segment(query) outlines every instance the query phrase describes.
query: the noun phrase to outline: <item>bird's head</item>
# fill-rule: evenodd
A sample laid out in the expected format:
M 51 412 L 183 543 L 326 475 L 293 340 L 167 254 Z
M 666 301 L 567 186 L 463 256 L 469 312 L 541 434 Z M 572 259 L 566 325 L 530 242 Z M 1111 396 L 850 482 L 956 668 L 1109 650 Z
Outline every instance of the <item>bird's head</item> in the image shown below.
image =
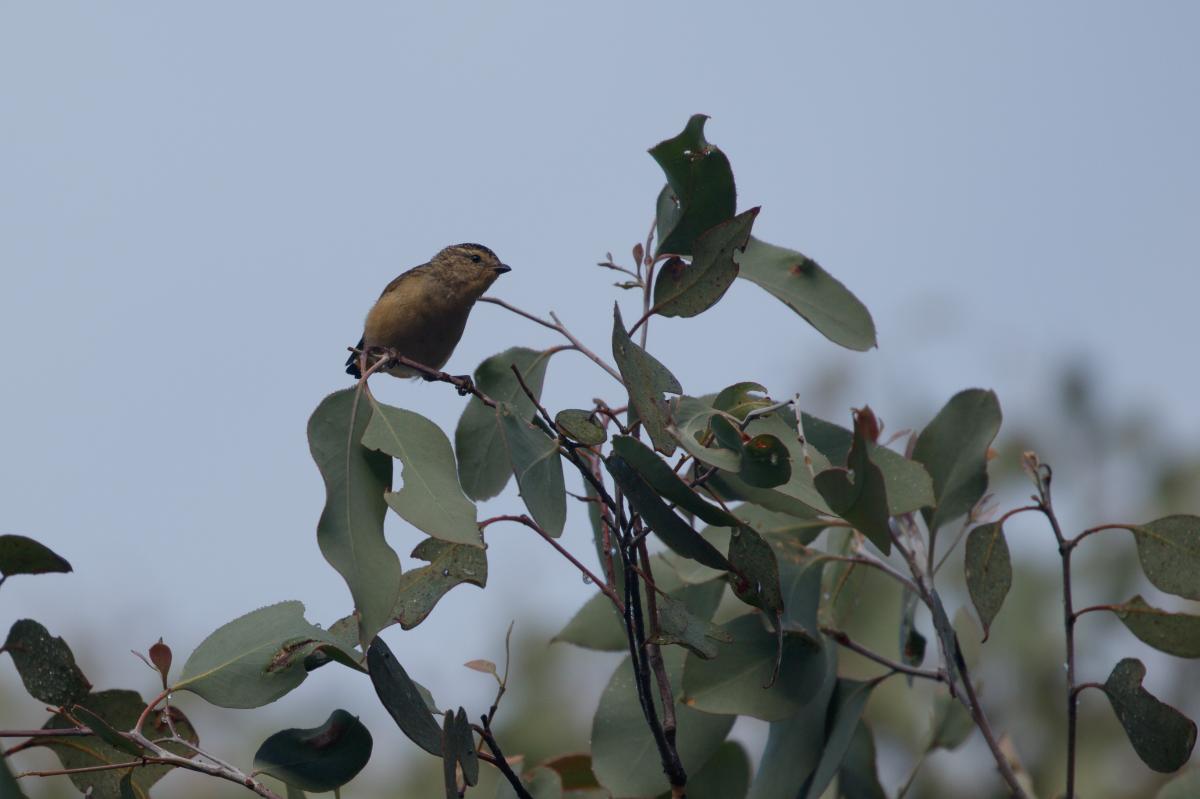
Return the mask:
M 492 250 L 482 245 L 473 243 L 463 243 L 446 247 L 435 255 L 431 261 L 431 266 L 447 279 L 480 295 L 502 274 L 511 270 L 510 266 L 504 265 Z

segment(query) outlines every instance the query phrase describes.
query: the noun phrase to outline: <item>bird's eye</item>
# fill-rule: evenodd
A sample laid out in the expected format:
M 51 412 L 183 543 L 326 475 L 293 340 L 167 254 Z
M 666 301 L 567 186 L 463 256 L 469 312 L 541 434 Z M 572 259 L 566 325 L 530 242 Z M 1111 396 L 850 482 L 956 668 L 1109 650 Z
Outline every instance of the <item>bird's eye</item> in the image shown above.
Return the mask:
M 481 256 L 478 254 L 472 254 L 471 257 L 471 261 L 475 263 L 479 263 L 481 260 Z

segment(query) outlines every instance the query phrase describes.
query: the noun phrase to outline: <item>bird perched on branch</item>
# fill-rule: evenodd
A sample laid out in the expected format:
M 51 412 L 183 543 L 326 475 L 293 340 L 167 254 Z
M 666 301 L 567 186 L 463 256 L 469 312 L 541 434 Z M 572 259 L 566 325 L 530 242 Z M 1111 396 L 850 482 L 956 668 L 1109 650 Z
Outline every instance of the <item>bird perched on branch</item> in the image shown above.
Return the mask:
M 367 315 L 363 335 L 357 348 L 369 354 L 368 367 L 381 357 L 373 348 L 386 348 L 433 369 L 440 369 L 447 361 L 461 338 L 470 312 L 475 303 L 500 275 L 511 270 L 489 248 L 472 242 L 448 246 L 436 254 L 429 262 L 408 270 L 389 283 Z M 360 379 L 359 355 L 352 353 L 346 364 L 348 374 Z M 400 377 L 416 376 L 418 372 L 401 364 L 386 369 L 390 374 Z

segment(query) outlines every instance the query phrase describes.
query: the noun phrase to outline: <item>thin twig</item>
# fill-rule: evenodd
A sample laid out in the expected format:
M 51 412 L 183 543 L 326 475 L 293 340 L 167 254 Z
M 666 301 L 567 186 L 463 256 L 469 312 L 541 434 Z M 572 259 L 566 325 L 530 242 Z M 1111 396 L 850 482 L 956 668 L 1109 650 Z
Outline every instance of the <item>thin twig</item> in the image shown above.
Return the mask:
M 663 707 L 663 725 L 664 733 L 673 748 L 676 744 L 676 735 L 677 725 L 673 692 L 661 653 L 660 646 L 654 642 L 661 634 L 655 585 L 647 547 L 644 538 L 637 544 L 642 567 L 639 572 L 647 583 L 646 602 L 650 625 L 650 639 L 646 644 L 646 648 L 649 664 L 654 673 Z
M 513 771 L 502 752 L 490 728 L 490 721 L 487 716 L 481 716 L 482 727 L 474 727 L 493 754 L 494 764 L 506 778 L 520 799 L 534 799 L 521 780 Z
M 573 346 L 576 350 L 593 361 L 619 382 L 624 383 L 619 372 L 588 348 L 564 326 L 555 314 L 551 311 L 550 316 L 553 322 L 549 322 L 531 313 L 512 305 L 505 301 L 497 298 L 484 296 L 479 301 L 497 305 L 527 319 L 563 335 Z
M 842 646 L 893 671 L 942 683 L 947 682 L 947 677 L 945 672 L 941 670 L 929 670 L 912 667 L 890 659 L 873 651 L 851 639 L 845 632 L 835 628 L 822 626 L 820 631 Z
M 613 590 L 552 537 L 536 522 L 524 513 L 520 515 L 502 515 L 483 520 L 479 524 L 480 531 L 494 523 L 504 521 L 520 523 L 528 527 L 536 532 L 569 561 L 591 582 L 596 584 L 603 594 L 609 598 L 620 612 L 624 613 L 624 605 Z

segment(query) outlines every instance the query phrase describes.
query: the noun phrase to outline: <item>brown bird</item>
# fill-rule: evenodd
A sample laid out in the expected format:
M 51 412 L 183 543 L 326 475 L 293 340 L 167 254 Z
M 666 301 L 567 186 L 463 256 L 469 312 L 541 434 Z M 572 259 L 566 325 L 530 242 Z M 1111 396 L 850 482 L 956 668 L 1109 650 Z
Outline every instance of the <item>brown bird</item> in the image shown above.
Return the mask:
M 429 262 L 408 270 L 389 283 L 368 314 L 358 349 L 369 352 L 373 348 L 387 348 L 433 369 L 440 369 L 448 360 L 462 336 L 470 312 L 475 303 L 500 275 L 511 270 L 489 248 L 472 242 L 448 246 L 436 254 Z M 348 374 L 360 379 L 359 357 L 352 353 L 346 363 Z M 407 367 L 397 365 L 386 370 L 396 377 L 411 377 L 419 373 Z M 367 364 L 373 364 L 380 356 L 374 356 Z

